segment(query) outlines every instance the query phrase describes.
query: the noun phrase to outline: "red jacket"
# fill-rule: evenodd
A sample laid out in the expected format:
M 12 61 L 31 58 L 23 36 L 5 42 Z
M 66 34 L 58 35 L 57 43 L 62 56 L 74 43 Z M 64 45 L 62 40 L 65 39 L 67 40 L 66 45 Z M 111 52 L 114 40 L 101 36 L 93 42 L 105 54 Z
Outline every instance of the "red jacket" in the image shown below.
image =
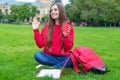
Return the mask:
M 39 48 L 44 48 L 44 50 L 43 50 L 45 53 L 57 55 L 63 55 L 63 56 L 67 55 L 69 50 L 73 47 L 74 41 L 74 31 L 72 25 L 71 27 L 70 34 L 68 36 L 64 37 L 64 49 L 62 52 L 60 46 L 61 42 L 60 31 L 60 26 L 58 25 L 54 25 L 54 28 L 52 37 L 52 41 L 51 50 L 48 49 L 47 44 L 47 40 L 46 42 L 47 38 L 46 37 L 48 29 L 48 24 L 46 24 L 43 28 L 41 32 L 41 34 L 38 29 L 35 29 L 34 32 L 34 38 L 36 43 Z

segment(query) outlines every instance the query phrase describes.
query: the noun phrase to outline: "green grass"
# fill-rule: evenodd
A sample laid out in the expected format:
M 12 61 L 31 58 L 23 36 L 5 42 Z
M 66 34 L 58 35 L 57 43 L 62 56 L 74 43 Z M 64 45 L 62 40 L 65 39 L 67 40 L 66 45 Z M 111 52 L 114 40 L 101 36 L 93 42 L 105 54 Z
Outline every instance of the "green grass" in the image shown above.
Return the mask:
M 35 61 L 33 56 L 35 52 L 40 50 L 42 49 L 38 49 L 34 41 L 32 27 L 31 29 L 31 25 L 24 25 L 6 24 L 0 24 L 0 80 L 54 80 L 51 78 L 46 77 L 44 78 L 36 78 L 35 76 L 38 72 L 41 69 L 36 69 L 35 67 L 38 63 Z M 116 28 L 98 27 L 97 28 L 93 27 L 74 27 L 75 33 L 74 48 L 78 46 L 86 46 L 91 47 L 94 51 L 98 53 L 98 54 L 104 61 L 108 67 L 108 68 L 112 71 L 102 75 L 96 75 L 89 72 L 87 75 L 82 75 L 77 73 L 71 68 L 65 68 L 59 80 L 119 80 L 120 64 L 120 28 Z

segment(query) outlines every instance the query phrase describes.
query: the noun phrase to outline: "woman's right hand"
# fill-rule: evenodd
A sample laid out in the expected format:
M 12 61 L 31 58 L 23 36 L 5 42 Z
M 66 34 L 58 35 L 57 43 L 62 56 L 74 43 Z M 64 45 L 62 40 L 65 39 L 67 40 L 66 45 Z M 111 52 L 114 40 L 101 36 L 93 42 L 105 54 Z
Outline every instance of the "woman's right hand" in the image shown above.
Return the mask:
M 39 25 L 39 22 L 38 22 L 36 17 L 33 18 L 32 26 L 33 30 L 36 29 L 38 29 Z

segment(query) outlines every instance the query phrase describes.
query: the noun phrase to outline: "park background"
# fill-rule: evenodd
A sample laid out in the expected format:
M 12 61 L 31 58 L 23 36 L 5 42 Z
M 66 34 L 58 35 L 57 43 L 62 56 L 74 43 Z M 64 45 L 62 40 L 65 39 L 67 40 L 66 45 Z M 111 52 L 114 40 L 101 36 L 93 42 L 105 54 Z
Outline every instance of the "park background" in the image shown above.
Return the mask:
M 96 75 L 90 72 L 86 75 L 82 75 L 78 73 L 77 73 L 71 68 L 65 68 L 61 77 L 59 80 L 119 80 L 120 64 L 120 38 L 119 40 L 120 32 L 120 27 L 119 23 L 120 19 L 120 1 L 118 0 L 70 0 L 69 4 L 66 4 L 65 6 L 67 14 L 67 15 L 71 21 L 74 26 L 75 34 L 74 48 L 78 46 L 87 46 L 93 49 L 103 60 L 107 66 L 111 71 L 102 75 Z M 43 50 L 38 48 L 37 47 L 33 38 L 33 32 L 31 24 L 29 21 L 29 17 L 32 17 L 37 14 L 37 7 L 27 3 L 23 4 L 16 7 L 22 7 L 22 9 L 20 8 L 16 8 L 15 6 L 11 7 L 13 8 L 13 13 L 9 14 L 4 14 L 0 11 L 0 20 L 2 20 L 0 24 L 0 56 L 1 54 L 0 61 L 0 80 L 48 80 L 52 80 L 54 79 L 48 77 L 40 78 L 36 78 L 35 76 L 41 68 L 37 69 L 35 67 L 39 64 L 35 61 L 33 56 L 36 51 L 38 51 Z M 29 14 L 25 15 L 27 12 L 20 14 L 20 11 L 24 10 L 25 11 L 29 11 L 24 7 L 29 6 L 30 6 L 34 8 L 35 11 L 34 15 L 33 12 L 29 12 Z M 44 25 L 47 21 L 49 15 L 45 15 L 45 16 L 41 18 L 41 23 L 40 27 L 40 31 Z M 59 0 L 55 0 L 60 2 L 62 2 Z M 21 9 L 22 10 L 17 10 L 17 9 Z M 4 20 L 2 19 L 4 16 Z M 37 19 L 40 20 L 40 18 Z M 25 20 L 28 19 L 28 21 Z M 25 8 L 26 10 L 23 9 Z

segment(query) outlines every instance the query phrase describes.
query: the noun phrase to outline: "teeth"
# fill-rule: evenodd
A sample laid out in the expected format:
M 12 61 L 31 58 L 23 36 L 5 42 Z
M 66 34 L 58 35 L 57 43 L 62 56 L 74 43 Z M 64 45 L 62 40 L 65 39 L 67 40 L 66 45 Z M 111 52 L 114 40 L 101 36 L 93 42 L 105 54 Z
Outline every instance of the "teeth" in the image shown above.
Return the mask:
M 57 15 L 52 15 L 53 17 Z

